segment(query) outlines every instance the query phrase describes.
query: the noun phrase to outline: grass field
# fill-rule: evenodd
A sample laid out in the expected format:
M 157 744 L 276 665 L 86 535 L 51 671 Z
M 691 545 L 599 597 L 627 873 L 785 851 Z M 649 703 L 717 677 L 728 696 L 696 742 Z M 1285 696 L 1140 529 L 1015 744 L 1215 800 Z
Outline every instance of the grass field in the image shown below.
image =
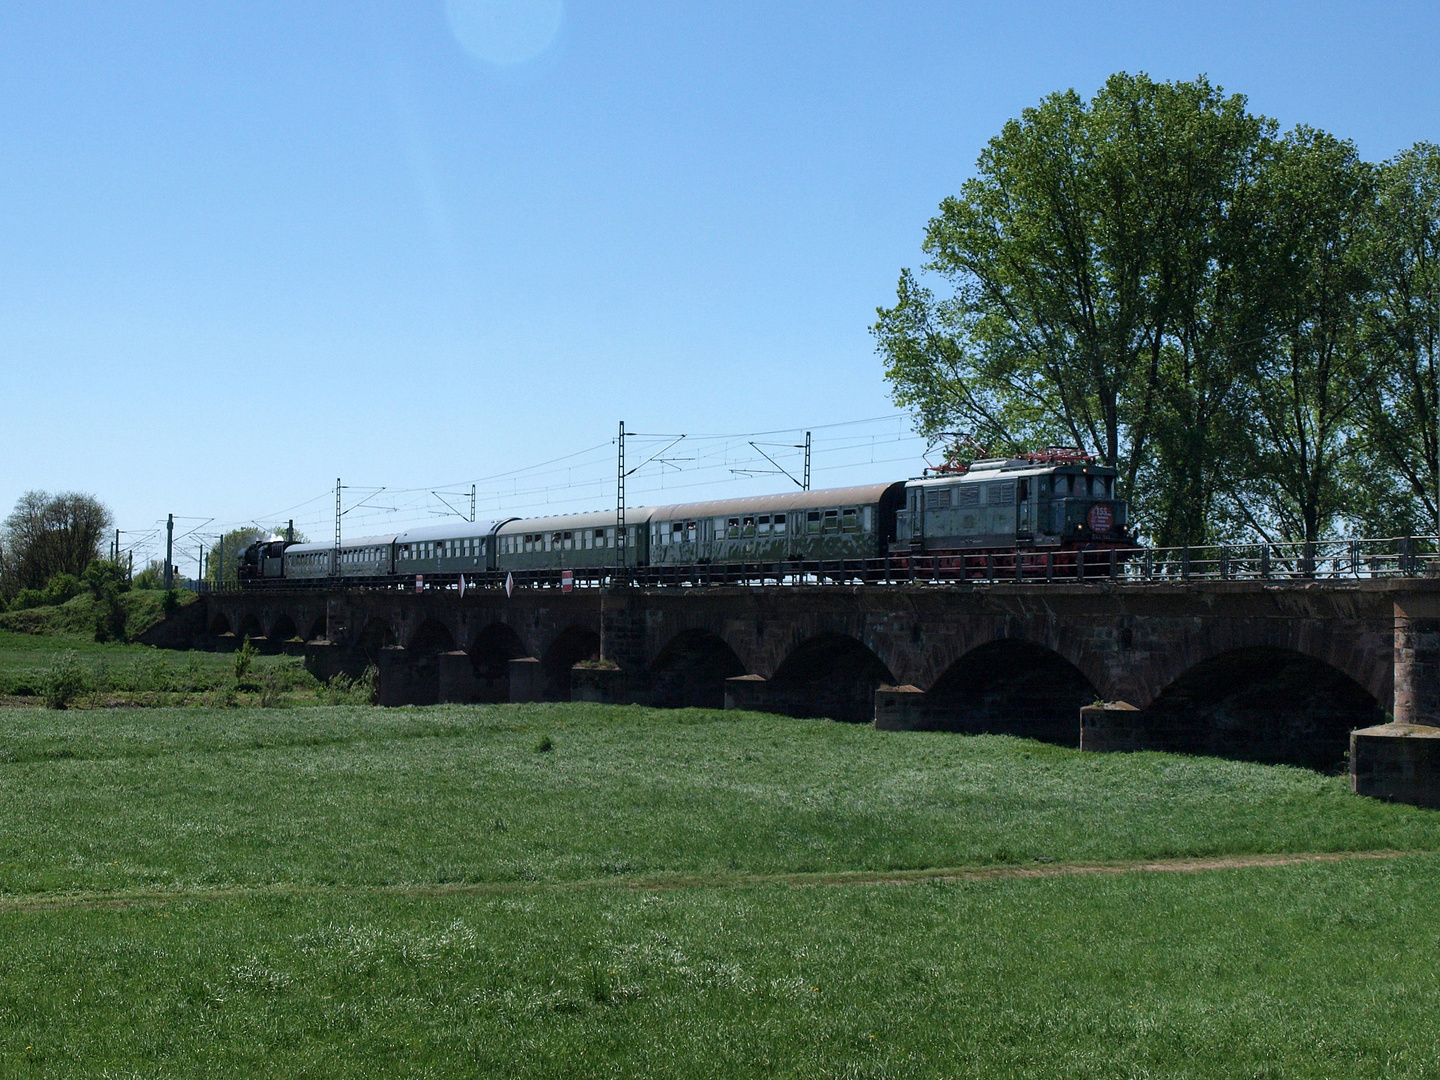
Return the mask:
M 1300 770 L 1153 754 L 1094 756 L 1012 739 L 908 733 L 746 714 L 569 705 L 425 708 L 178 709 L 0 713 L 0 1076 L 219 1076 L 1422 1077 L 1440 1072 L 1440 943 L 1432 914 L 1440 871 L 1440 814 L 1356 799 L 1339 779 Z M 1252 864 L 1255 855 L 1378 853 L 1400 856 Z M 1199 858 L 1208 868 L 1129 869 L 1135 864 Z
M 73 654 L 84 676 L 84 687 L 72 707 L 101 708 L 123 705 L 210 705 L 222 700 L 255 704 L 265 686 L 272 684 L 286 703 L 315 702 L 322 693 L 319 684 L 305 669 L 300 657 L 255 656 L 244 680 L 236 683 L 233 654 L 166 650 L 133 643 L 99 643 L 79 634 L 42 635 L 0 630 L 0 700 L 13 705 L 40 696 L 49 669 L 63 653 Z

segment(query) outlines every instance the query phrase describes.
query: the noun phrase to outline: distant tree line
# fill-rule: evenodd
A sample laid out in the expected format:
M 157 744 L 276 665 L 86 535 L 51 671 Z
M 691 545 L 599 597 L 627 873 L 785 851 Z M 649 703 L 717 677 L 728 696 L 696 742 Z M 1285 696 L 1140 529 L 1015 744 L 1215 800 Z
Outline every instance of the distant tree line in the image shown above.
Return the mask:
M 895 398 L 928 436 L 963 430 L 994 454 L 1059 444 L 1082 447 L 1118 469 L 1138 529 L 1149 543 L 1165 546 L 1245 538 L 1312 540 L 1352 532 L 1389 536 L 1440 530 L 1440 148 L 1423 142 L 1379 164 L 1364 161 L 1350 142 L 1304 125 L 1287 132 L 1205 80 L 1165 83 L 1121 73 L 1088 102 L 1073 91 L 1053 94 L 1009 123 L 984 148 L 974 177 L 943 202 L 925 232 L 923 275 L 902 271 L 894 306 L 880 309 L 873 328 Z

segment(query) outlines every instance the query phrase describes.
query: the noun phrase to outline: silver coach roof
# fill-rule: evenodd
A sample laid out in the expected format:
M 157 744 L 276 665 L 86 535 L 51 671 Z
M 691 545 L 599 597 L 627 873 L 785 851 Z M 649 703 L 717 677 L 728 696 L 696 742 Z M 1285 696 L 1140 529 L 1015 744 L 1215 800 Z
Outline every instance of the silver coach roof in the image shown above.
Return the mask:
M 461 539 L 475 537 L 487 537 L 492 533 L 497 523 L 493 521 L 483 521 L 471 522 L 461 521 L 408 529 L 395 538 L 396 542 L 403 544 L 448 539 Z
M 650 516 L 655 520 L 670 520 L 794 510 L 803 510 L 850 505 L 854 506 L 878 503 L 885 492 L 895 485 L 891 482 L 851 487 L 792 492 L 787 494 L 710 501 L 697 503 L 676 504 L 654 508 Z
M 616 525 L 616 512 L 612 510 L 595 511 L 535 518 L 520 518 L 505 523 L 498 531 L 498 535 L 506 535 L 610 527 Z M 652 509 L 644 507 L 626 507 L 626 526 L 648 523 L 652 515 Z
M 376 535 L 349 539 L 342 536 L 341 550 L 377 546 L 385 546 L 394 542 L 395 534 Z M 324 543 L 314 542 L 291 545 L 285 549 L 286 555 L 319 552 L 329 552 L 334 550 L 333 542 Z

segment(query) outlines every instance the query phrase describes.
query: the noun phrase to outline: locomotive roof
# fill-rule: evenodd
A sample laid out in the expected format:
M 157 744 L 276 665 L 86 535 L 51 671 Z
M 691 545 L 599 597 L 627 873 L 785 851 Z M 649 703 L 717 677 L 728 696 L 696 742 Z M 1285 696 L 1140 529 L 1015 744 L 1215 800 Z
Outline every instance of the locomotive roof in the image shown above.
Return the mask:
M 876 504 L 894 484 L 885 483 L 841 488 L 791 492 L 784 494 L 671 505 L 654 508 L 652 516 L 655 520 L 668 520 L 767 512 Z
M 1112 467 L 1081 462 L 1051 463 L 1035 463 L 1023 458 L 1007 459 L 985 459 L 972 463 L 965 473 L 918 477 L 907 482 L 908 487 L 981 482 L 993 480 L 1067 473 L 1109 476 L 1118 476 L 1118 470 Z

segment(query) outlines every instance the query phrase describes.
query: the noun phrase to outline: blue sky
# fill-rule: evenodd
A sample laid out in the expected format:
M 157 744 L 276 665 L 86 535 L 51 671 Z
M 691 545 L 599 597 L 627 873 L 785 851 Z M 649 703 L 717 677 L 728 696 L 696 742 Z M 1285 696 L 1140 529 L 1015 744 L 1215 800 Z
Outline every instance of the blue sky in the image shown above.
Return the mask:
M 11 3 L 0 13 L 0 503 L 32 487 L 97 493 L 135 539 L 172 511 L 186 529 L 293 516 L 314 536 L 329 535 L 335 476 L 346 479 L 347 533 L 425 520 L 477 481 L 481 512 L 589 509 L 613 503 L 612 440 L 617 419 L 642 432 L 693 435 L 631 480 L 636 503 L 784 488 L 784 477 L 756 475 L 752 436 L 793 470 L 795 429 L 815 427 L 815 486 L 903 477 L 919 471 L 921 449 L 889 401 L 868 328 L 903 266 L 917 264 L 924 224 L 1006 119 L 1058 88 L 1090 94 L 1116 69 L 1184 79 L 1203 73 L 1286 126 L 1303 121 L 1352 139 L 1373 160 L 1440 133 L 1434 70 L 1440 21 L 1435 4 L 1023 4 L 613 3 L 537 0 L 540 22 L 558 9 L 555 36 L 530 59 L 498 65 L 485 57 L 485 0 L 280 3 Z M 665 444 L 641 439 L 630 450 L 643 458 Z

